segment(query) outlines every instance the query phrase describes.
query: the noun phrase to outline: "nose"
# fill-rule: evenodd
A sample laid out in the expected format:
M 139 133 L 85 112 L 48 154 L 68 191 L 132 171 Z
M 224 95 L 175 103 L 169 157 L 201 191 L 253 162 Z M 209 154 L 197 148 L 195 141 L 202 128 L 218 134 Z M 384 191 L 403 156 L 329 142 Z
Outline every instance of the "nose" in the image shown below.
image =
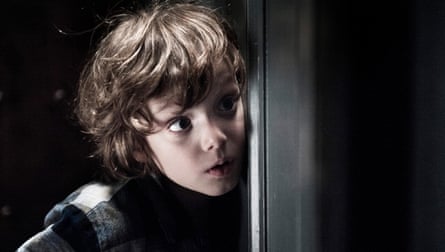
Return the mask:
M 216 149 L 217 150 L 223 148 L 227 140 L 227 135 L 224 133 L 222 125 L 212 122 L 208 121 L 203 124 L 203 126 L 201 132 L 201 144 L 203 151 L 211 151 Z

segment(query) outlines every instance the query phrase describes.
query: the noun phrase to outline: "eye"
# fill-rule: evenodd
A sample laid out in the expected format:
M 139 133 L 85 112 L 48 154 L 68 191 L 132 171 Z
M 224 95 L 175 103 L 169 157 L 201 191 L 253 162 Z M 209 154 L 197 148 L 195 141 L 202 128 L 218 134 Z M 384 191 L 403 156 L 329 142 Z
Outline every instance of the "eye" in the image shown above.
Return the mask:
M 185 117 L 181 117 L 176 119 L 168 126 L 168 129 L 173 132 L 179 132 L 187 130 L 191 125 L 191 120 Z
M 222 98 L 218 106 L 218 109 L 223 112 L 228 112 L 232 111 L 237 107 L 235 106 L 238 99 L 238 97 L 234 96 L 226 96 Z

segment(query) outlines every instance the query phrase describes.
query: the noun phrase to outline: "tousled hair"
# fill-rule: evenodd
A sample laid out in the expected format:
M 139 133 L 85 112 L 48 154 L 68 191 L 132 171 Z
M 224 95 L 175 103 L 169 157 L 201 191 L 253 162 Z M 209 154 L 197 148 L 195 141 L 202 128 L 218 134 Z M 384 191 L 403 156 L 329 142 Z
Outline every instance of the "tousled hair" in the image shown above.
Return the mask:
M 241 90 L 244 94 L 245 84 L 245 67 L 237 45 L 235 33 L 225 19 L 212 9 L 195 4 L 177 3 L 175 4 L 159 4 L 141 10 L 115 16 L 110 22 L 113 27 L 99 43 L 95 52 L 83 70 L 80 79 L 75 112 L 86 133 L 90 135 L 97 146 L 95 155 L 102 159 L 106 177 L 113 179 L 136 177 L 158 172 L 153 154 L 144 136 L 150 133 L 150 126 L 142 129 L 134 126 L 131 118 L 139 118 L 151 125 L 153 119 L 146 102 L 152 98 L 164 97 L 172 99 L 184 109 L 191 107 L 204 99 L 211 88 L 213 66 L 222 59 L 227 60 L 231 65 Z M 145 158 L 136 160 L 135 152 L 144 154 Z

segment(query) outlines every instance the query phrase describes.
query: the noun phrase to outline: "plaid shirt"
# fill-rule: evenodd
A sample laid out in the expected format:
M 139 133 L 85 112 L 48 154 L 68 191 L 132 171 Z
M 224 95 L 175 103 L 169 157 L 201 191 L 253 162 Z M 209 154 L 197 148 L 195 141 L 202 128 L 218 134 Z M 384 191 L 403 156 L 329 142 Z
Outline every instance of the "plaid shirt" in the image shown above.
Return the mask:
M 180 209 L 177 202 L 167 193 L 162 188 L 152 177 L 141 179 L 134 179 L 111 185 L 93 183 L 83 186 L 69 196 L 50 211 L 45 219 L 45 230 L 37 234 L 22 245 L 17 251 L 148 251 L 215 251 L 204 237 L 189 230 L 191 224 L 189 220 Z

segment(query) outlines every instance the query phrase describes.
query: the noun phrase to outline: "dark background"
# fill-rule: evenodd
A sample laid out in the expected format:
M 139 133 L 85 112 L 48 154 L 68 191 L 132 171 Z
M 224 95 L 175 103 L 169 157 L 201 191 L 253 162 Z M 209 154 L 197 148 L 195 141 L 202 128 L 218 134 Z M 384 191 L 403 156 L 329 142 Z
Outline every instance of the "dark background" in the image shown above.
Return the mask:
M 445 1 L 433 0 L 383 1 L 317 0 L 315 10 L 316 28 L 316 73 L 318 93 L 320 155 L 322 164 L 321 203 L 321 239 L 323 251 L 445 251 L 445 40 Z
M 54 204 L 62 199 L 70 192 L 93 177 L 96 171 L 96 160 L 87 157 L 92 151 L 90 144 L 84 138 L 72 114 L 72 99 L 79 73 L 88 53 L 93 36 L 91 32 L 86 32 L 99 23 L 100 17 L 108 7 L 107 1 L 100 2 L 80 1 L 8 1 L 1 4 L 0 68 L 0 251 L 12 251 L 32 235 L 42 228 L 44 216 Z M 63 35 L 58 29 L 65 31 L 69 35 Z
M 445 251 L 445 83 L 445 2 L 437 0 L 384 1 L 316 0 L 314 4 L 316 72 L 320 161 L 322 165 L 320 191 L 320 211 L 321 240 L 323 251 Z M 90 32 L 109 11 L 133 2 L 124 0 L 116 6 L 112 1 L 10 1 L 2 3 L 0 19 L 2 26 L 0 40 L 0 250 L 10 251 L 41 229 L 44 216 L 51 207 L 74 189 L 94 176 L 97 160 L 86 158 L 93 148 L 84 138 L 71 113 L 71 102 L 79 73 L 89 49 L 97 36 Z M 69 34 L 59 33 L 58 27 Z

